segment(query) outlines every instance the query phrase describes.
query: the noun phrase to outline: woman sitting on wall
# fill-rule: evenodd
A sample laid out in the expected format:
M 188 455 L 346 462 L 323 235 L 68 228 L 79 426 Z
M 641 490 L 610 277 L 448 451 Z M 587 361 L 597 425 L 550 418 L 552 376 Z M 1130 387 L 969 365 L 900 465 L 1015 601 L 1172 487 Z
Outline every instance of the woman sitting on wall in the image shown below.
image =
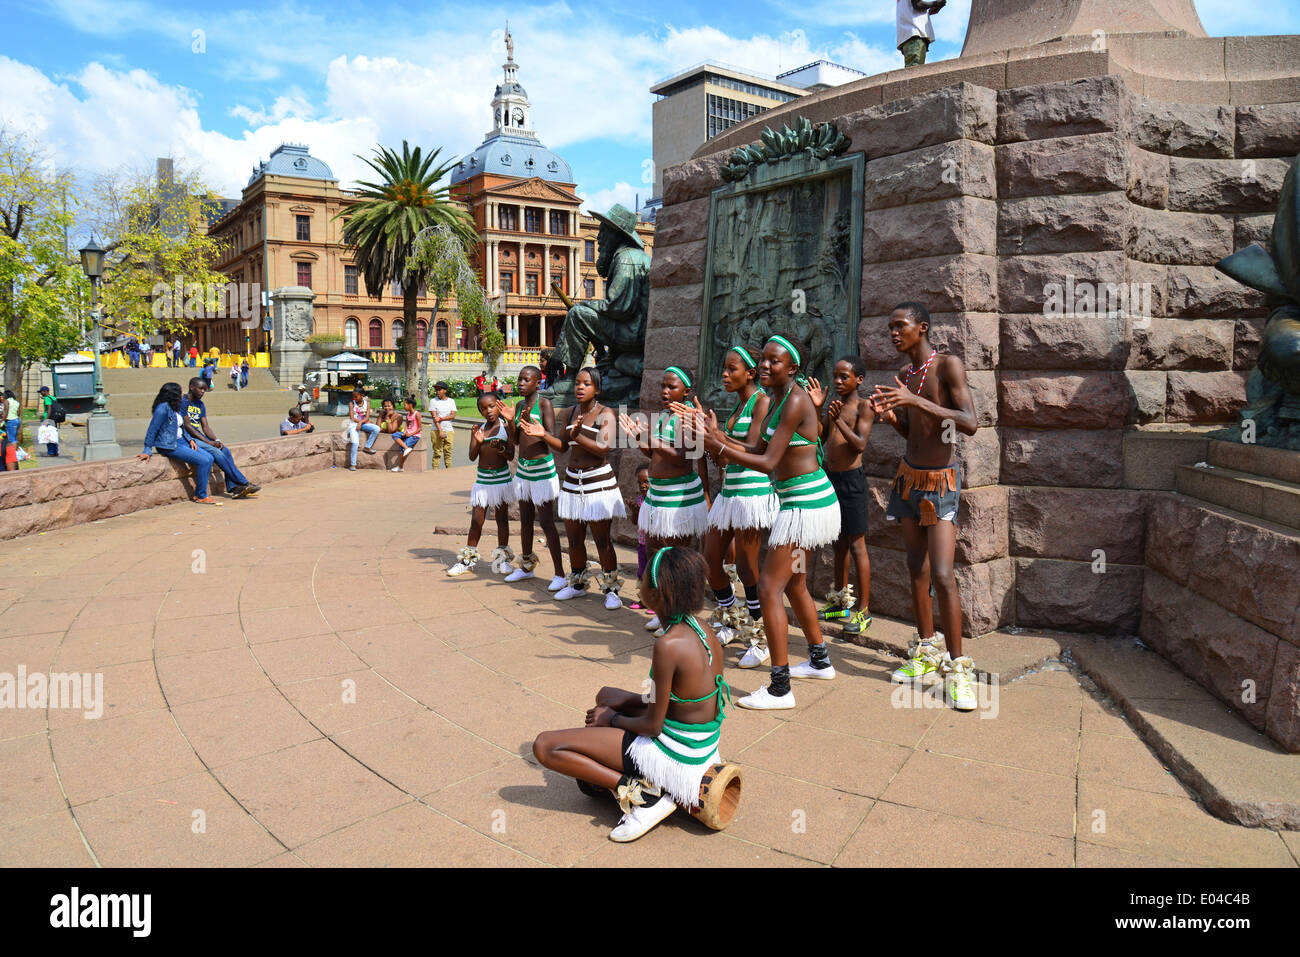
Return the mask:
M 208 494 L 208 482 L 214 457 L 198 448 L 195 442 L 182 438 L 182 388 L 177 382 L 164 383 L 153 403 L 152 415 L 146 434 L 142 453 L 136 455 L 139 460 L 149 460 L 154 450 L 170 459 L 194 466 L 195 472 L 195 494 L 191 497 L 194 502 L 207 505 L 222 505 Z

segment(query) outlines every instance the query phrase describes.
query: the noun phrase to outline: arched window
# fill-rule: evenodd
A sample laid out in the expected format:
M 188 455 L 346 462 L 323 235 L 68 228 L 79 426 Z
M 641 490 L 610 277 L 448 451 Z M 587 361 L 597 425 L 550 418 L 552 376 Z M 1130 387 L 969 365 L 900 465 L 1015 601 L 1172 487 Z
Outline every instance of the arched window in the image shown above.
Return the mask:
M 436 348 L 440 350 L 445 350 L 449 348 L 449 328 L 448 323 L 444 320 L 438 320 L 435 325 Z
M 357 318 L 348 318 L 345 323 L 345 346 L 349 348 L 357 348 L 359 345 L 359 324 Z
M 381 319 L 375 317 L 370 320 L 368 325 L 369 337 L 369 348 L 383 348 L 384 325 Z
M 404 321 L 401 319 L 394 319 L 392 323 L 392 334 L 394 347 L 397 347 L 404 335 Z
M 428 324 L 426 320 L 420 319 L 417 322 L 417 344 L 419 348 L 423 349 L 427 347 L 427 338 Z

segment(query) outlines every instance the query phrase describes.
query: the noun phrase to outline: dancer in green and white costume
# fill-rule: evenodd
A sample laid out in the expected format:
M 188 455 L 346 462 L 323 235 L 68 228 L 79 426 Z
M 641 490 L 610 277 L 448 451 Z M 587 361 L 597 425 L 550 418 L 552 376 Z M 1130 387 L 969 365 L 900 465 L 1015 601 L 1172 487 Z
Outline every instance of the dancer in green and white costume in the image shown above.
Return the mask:
M 730 692 L 723 676 L 722 648 L 711 631 L 692 616 L 705 602 L 706 565 L 698 553 L 685 547 L 663 548 L 651 558 L 641 584 L 641 595 L 668 625 L 666 633 L 655 642 L 651 668 L 652 694 L 603 687 L 586 716 L 586 727 L 541 733 L 533 744 L 534 755 L 543 766 L 615 793 L 625 814 L 609 836 L 618 843 L 638 839 L 680 807 L 697 807 L 702 780 L 710 767 L 720 762 L 720 732 Z
M 638 528 L 645 533 L 647 554 L 653 554 L 661 547 L 686 544 L 707 531 L 709 510 L 704 484 L 698 471 L 703 452 L 688 446 L 679 428 L 680 417 L 676 412 L 660 416 L 653 434 L 647 426 L 624 413 L 620 417 L 620 424 L 642 452 L 650 457 L 648 493 L 639 510 Z M 681 367 L 671 366 L 664 373 L 659 397 L 665 407 L 686 401 L 692 386 L 691 376 Z M 663 626 L 656 615 L 644 627 L 655 632 Z
M 535 521 L 539 520 L 553 564 L 554 573 L 547 590 L 554 592 L 563 588 L 567 581 L 564 573 L 563 554 L 555 519 L 556 505 L 560 490 L 559 478 L 551 449 L 543 438 L 528 435 L 522 427 L 524 423 L 539 422 L 547 434 L 555 431 L 554 411 L 549 400 L 538 394 L 542 376 L 538 367 L 529 365 L 520 370 L 516 388 L 521 398 L 512 414 L 503 406 L 504 418 L 510 438 L 517 448 L 519 456 L 514 480 L 514 490 L 519 503 L 521 526 L 521 554 L 518 568 L 505 579 L 510 582 L 532 578 L 539 559 L 533 550 Z
M 747 646 L 738 664 L 742 668 L 754 668 L 770 659 L 764 627 L 758 587 L 758 558 L 762 534 L 771 528 L 780 507 L 768 475 L 732 462 L 723 468 L 722 488 L 709 511 L 709 529 L 705 538 L 704 553 L 717 606 L 711 625 L 724 644 L 740 636 Z M 739 344 L 724 355 L 722 379 L 725 390 L 735 398 L 735 406 L 720 428 L 725 442 L 740 451 L 758 443 L 760 426 L 769 409 L 769 397 L 757 386 L 759 351 Z M 744 597 L 740 600 L 732 588 L 733 577 L 744 587 Z M 728 546 L 734 546 L 735 565 L 724 564 Z
M 458 555 L 458 560 L 446 573 L 454 578 L 472 570 L 479 560 L 478 543 L 488 511 L 494 511 L 498 530 L 498 546 L 492 554 L 492 571 L 506 576 L 516 570 L 510 563 L 514 556 L 509 547 L 509 507 L 516 499 L 509 464 L 513 451 L 505 424 L 500 415 L 499 404 L 491 395 L 479 396 L 478 408 L 485 421 L 472 431 L 468 455 L 470 460 L 478 462 L 476 480 L 471 488 L 470 501 L 473 511 L 467 544 Z
M 821 466 L 817 408 L 799 383 L 804 345 L 792 337 L 777 335 L 766 341 L 759 364 L 759 381 L 773 396 L 773 407 L 763 421 L 758 444 L 741 450 L 728 443 L 715 422 L 697 414 L 697 424 L 711 432 L 708 446 L 722 464 L 737 464 L 771 475 L 781 505 L 768 539 L 768 550 L 759 580 L 760 602 L 771 653 L 772 683 L 736 703 L 742 707 L 756 709 L 792 709 L 796 704 L 789 683 L 790 678 L 833 679 L 835 675 L 806 583 L 807 551 L 837 539 L 841 517 L 834 492 Z M 809 643 L 810 660 L 790 668 L 788 662 L 788 622 L 783 597 L 788 598 Z

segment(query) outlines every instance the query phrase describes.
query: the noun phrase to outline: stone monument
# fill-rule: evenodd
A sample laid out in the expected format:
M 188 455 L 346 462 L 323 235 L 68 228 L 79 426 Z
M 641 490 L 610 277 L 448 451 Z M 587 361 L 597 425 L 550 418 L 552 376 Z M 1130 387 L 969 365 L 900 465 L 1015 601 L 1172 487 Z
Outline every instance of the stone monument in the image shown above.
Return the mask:
M 555 381 L 547 395 L 559 406 L 573 405 L 573 384 L 589 346 L 595 351 L 595 365 L 602 378 L 601 404 L 612 406 L 636 406 L 641 389 L 648 304 L 650 260 L 636 231 L 637 214 L 617 204 L 605 215 L 591 213 L 599 221 L 597 271 L 605 281 L 605 299 L 577 303 L 569 308 L 551 357 Z
M 313 331 L 313 304 L 315 296 L 310 288 L 298 286 L 276 288 L 270 295 L 272 303 L 272 325 L 271 372 L 282 387 L 292 387 L 302 382 L 308 364 L 314 361 L 310 345 L 306 340 Z
M 832 286 L 838 273 L 813 271 L 803 215 L 834 234 L 838 192 L 825 179 L 827 164 L 862 163 L 861 225 L 847 224 L 860 284 L 849 326 L 869 370 L 866 388 L 891 380 L 902 364 L 886 333 L 887 316 L 900 300 L 921 300 L 931 309 L 931 342 L 964 360 L 980 426 L 956 448 L 964 484 L 956 550 L 965 632 L 973 636 L 1010 626 L 1141 638 L 1283 747 L 1300 751 L 1300 474 L 1269 449 L 1206 440 L 1209 430 L 1234 423 L 1278 304 L 1216 270 L 1219 261 L 1271 235 L 1283 182 L 1300 147 L 1300 37 L 1207 37 L 1190 0 L 974 0 L 964 54 L 958 58 L 880 74 L 791 101 L 713 137 L 687 162 L 666 170 L 653 265 L 641 409 L 655 410 L 663 369 L 696 358 L 708 370 L 739 304 L 772 325 L 820 322 L 827 341 L 835 344 L 837 309 L 819 287 L 802 317 L 792 308 L 810 277 Z M 873 611 L 910 620 L 908 577 L 900 534 L 882 514 L 904 442 L 889 428 L 874 429 L 867 450 Z M 751 175 L 777 176 L 790 171 L 764 224 L 742 190 Z M 772 145 L 830 128 L 848 143 L 820 158 L 800 147 L 787 156 Z M 742 276 L 736 265 L 763 261 L 764 276 Z M 825 561 L 812 570 L 814 592 L 825 589 Z M 786 196 L 802 196 L 819 212 L 792 209 Z

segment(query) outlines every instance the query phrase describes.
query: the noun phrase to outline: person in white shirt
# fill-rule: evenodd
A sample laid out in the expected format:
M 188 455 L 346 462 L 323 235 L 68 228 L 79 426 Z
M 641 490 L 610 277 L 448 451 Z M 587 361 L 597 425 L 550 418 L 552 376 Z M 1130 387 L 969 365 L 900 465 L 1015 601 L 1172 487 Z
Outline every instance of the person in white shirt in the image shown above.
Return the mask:
M 946 5 L 947 0 L 934 0 L 930 2 L 923 0 L 896 0 L 896 15 L 898 48 L 904 57 L 905 67 L 919 66 L 925 63 L 928 48 L 935 38 L 931 17 Z
M 438 381 L 434 387 L 437 398 L 431 401 L 430 408 L 435 428 L 433 438 L 433 468 L 438 467 L 440 457 L 445 468 L 452 468 L 452 451 L 454 436 L 454 428 L 453 421 L 456 416 L 456 402 L 448 396 L 450 386 L 444 381 Z
M 349 412 L 349 419 L 342 429 L 349 447 L 349 470 L 356 471 L 358 448 L 360 444 L 360 433 L 364 432 L 367 436 L 364 449 L 365 454 L 374 455 L 373 446 L 380 432 L 379 426 L 370 422 L 370 408 L 368 400 L 362 388 L 356 388 L 353 392 Z

